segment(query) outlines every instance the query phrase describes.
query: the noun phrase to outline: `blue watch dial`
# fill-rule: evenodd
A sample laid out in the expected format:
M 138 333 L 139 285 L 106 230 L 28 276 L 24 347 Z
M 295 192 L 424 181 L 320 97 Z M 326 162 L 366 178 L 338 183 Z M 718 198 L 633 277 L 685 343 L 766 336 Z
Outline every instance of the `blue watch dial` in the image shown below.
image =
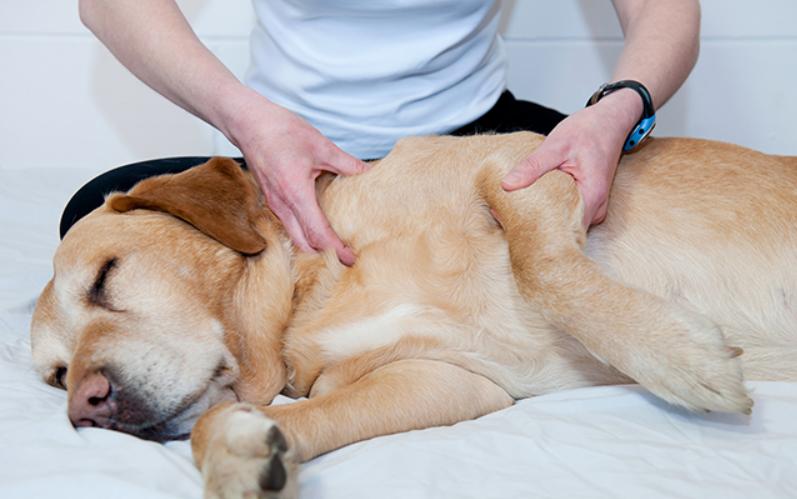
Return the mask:
M 632 150 L 648 137 L 655 127 L 656 121 L 656 116 L 655 113 L 651 116 L 642 118 L 632 131 L 627 138 L 623 148 L 624 153 Z

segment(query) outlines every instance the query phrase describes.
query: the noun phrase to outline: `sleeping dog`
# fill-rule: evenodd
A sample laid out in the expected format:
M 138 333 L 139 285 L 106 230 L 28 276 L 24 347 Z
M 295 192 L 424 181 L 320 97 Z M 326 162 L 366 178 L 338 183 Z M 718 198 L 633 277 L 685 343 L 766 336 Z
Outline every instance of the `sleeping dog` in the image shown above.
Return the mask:
M 657 138 L 620 162 L 606 222 L 586 233 L 582 225 L 583 205 L 572 177 L 560 171 L 549 172 L 529 188 L 507 194 L 499 186 L 504 173 L 538 146 L 543 137 L 525 132 L 508 135 L 406 139 L 362 176 L 320 180 L 319 200 L 335 231 L 358 253 L 354 267 L 340 265 L 334 253 L 308 254 L 294 248 L 249 174 L 231 159 L 217 158 L 182 173 L 145 179 L 127 193 L 115 193 L 69 231 L 55 254 L 54 275 L 38 300 L 32 324 L 33 363 L 47 382 L 67 389 L 69 417 L 76 426 L 99 426 L 161 441 L 191 436 L 194 459 L 203 473 L 207 497 L 295 497 L 297 463 L 364 438 L 468 420 L 509 406 L 517 399 L 579 386 L 636 382 L 670 403 L 690 409 L 749 413 L 753 405 L 742 380 L 797 380 L 797 158 L 771 156 L 727 144 L 698 140 Z M 268 406 L 279 392 L 308 399 L 286 405 Z

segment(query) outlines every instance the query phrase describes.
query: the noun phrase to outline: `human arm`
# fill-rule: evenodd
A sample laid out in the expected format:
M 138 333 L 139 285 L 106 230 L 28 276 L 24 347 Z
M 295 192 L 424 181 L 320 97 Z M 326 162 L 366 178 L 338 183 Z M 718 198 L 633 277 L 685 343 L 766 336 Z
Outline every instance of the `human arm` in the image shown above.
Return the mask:
M 572 175 L 578 184 L 585 205 L 584 226 L 601 222 L 605 216 L 610 188 L 625 139 L 642 114 L 642 101 L 637 93 L 629 89 L 622 89 L 606 96 L 594 105 L 576 112 L 556 126 L 538 149 L 505 177 L 502 186 L 509 191 L 527 187 L 546 172 L 558 168 Z M 625 35 L 624 48 L 613 73 L 613 81 L 631 79 L 642 83 L 650 90 L 656 109 L 665 103 L 683 83 L 697 60 L 699 45 L 700 6 L 697 0 L 612 0 Z
M 269 101 L 241 83 L 197 38 L 174 0 L 80 0 L 79 6 L 81 19 L 109 49 L 120 62 L 145 83 L 176 104 L 217 128 L 240 149 L 262 188 L 270 207 L 281 220 L 290 236 L 298 246 L 304 250 L 334 248 L 340 260 L 348 265 L 354 262 L 354 254 L 335 234 L 318 205 L 315 195 L 315 179 L 324 171 L 347 175 L 359 173 L 366 168 L 365 164 L 343 152 L 297 115 Z

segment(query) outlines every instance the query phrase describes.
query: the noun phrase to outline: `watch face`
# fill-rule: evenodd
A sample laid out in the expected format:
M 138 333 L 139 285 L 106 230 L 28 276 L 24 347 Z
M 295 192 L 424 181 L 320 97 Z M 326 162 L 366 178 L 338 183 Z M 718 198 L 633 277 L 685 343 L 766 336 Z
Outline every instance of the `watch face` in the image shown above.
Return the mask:
M 635 148 L 647 138 L 654 129 L 656 124 L 655 115 L 648 118 L 643 118 L 628 137 L 624 149 L 626 152 Z
M 644 128 L 641 127 L 637 129 L 637 133 L 639 137 L 638 141 L 636 142 L 640 143 L 646 139 L 652 132 L 655 127 L 655 123 L 654 122 L 651 126 Z

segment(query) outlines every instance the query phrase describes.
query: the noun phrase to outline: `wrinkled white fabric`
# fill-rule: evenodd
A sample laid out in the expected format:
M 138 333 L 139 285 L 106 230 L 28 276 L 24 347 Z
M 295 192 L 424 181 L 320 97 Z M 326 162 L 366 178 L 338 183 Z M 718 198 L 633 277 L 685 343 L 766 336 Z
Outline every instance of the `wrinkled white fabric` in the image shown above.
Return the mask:
M 636 387 L 605 387 L 574 390 L 521 401 L 512 408 L 451 427 L 429 429 L 372 439 L 325 455 L 303 466 L 300 477 L 302 497 L 335 499 L 478 498 L 721 498 L 757 499 L 794 497 L 797 492 L 797 383 L 749 383 L 756 403 L 752 417 L 691 414 L 671 408 Z M 201 477 L 192 464 L 187 441 L 161 445 L 114 432 L 89 428 L 76 432 L 67 419 L 65 393 L 42 383 L 32 371 L 28 338 L 31 302 L 50 276 L 52 254 L 57 243 L 57 218 L 69 195 L 91 175 L 86 171 L 28 171 L 0 170 L 0 467 L 0 498 L 31 498 L 88 499 L 127 498 L 201 498 Z

